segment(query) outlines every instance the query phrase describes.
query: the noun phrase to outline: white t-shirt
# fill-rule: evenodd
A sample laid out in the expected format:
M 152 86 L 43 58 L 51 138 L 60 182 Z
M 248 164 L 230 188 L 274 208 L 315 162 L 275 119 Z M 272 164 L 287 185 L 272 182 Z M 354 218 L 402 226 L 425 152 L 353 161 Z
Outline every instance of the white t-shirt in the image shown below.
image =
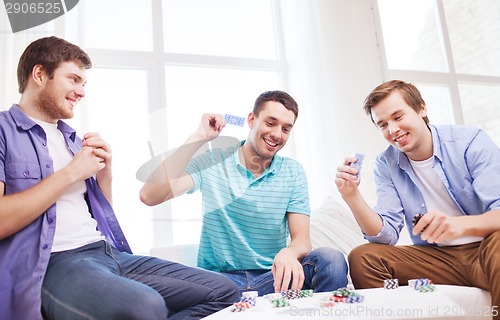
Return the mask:
M 52 252 L 64 251 L 80 247 L 84 245 L 106 239 L 96 228 L 98 223 L 92 217 L 84 197 L 86 190 L 86 186 L 85 181 L 79 181 L 70 186 L 67 190 L 56 203 L 56 229 L 52 248 Z M 72 160 L 73 155 L 67 146 L 63 135 L 57 128 L 57 124 L 46 123 L 36 119 L 32 119 L 44 129 L 47 137 L 47 146 L 51 157 L 53 161 L 54 172 L 63 168 Z
M 422 161 L 414 161 L 409 159 L 417 178 L 416 183 L 422 194 L 428 210 L 429 211 L 433 210 L 442 212 L 450 216 L 462 216 L 463 214 L 455 202 L 449 194 L 443 182 L 437 173 L 433 170 L 434 156 L 430 158 Z M 484 237 L 473 237 L 462 237 L 452 240 L 448 240 L 439 244 L 447 246 L 452 245 L 457 245 L 481 241 Z

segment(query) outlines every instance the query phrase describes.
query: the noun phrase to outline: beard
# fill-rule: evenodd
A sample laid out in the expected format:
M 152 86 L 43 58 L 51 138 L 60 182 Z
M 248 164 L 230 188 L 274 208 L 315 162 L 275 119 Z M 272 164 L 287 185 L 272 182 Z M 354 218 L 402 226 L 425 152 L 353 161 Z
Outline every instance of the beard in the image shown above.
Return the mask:
M 46 86 L 36 99 L 36 104 L 39 111 L 47 116 L 51 119 L 57 120 L 62 119 L 69 119 L 73 117 L 73 111 L 69 110 L 63 105 L 58 102 L 56 90 L 55 91 L 52 82 L 53 81 L 49 81 Z

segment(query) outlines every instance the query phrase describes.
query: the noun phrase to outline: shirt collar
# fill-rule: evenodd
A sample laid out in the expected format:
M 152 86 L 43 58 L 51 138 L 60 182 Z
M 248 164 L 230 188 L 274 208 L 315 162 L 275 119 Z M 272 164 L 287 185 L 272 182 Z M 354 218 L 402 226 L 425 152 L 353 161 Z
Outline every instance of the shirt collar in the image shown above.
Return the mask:
M 279 163 L 281 158 L 282 157 L 277 154 L 275 154 L 270 165 L 261 175 L 262 176 L 269 174 L 275 174 L 275 173 L 277 169 L 277 163 Z M 241 164 L 239 156 L 239 149 L 233 153 L 233 158 L 238 168 L 244 169 L 244 172 L 248 170 L 246 167 Z M 242 140 L 240 143 L 239 148 L 241 148 L 246 141 L 247 140 Z
M 17 126 L 24 130 L 29 130 L 37 124 L 31 119 L 21 110 L 17 104 L 13 104 L 9 111 L 15 122 Z M 74 142 L 76 137 L 76 131 L 62 120 L 58 120 L 58 128 L 64 135 L 68 137 Z
M 440 139 L 435 126 L 430 124 L 428 124 L 428 126 L 431 132 L 431 136 L 433 145 L 433 156 L 439 160 L 441 162 L 442 157 L 442 153 Z M 410 162 L 408 158 L 405 153 L 404 153 L 399 150 L 397 150 L 398 154 L 398 164 L 401 169 L 406 170 L 411 166 Z

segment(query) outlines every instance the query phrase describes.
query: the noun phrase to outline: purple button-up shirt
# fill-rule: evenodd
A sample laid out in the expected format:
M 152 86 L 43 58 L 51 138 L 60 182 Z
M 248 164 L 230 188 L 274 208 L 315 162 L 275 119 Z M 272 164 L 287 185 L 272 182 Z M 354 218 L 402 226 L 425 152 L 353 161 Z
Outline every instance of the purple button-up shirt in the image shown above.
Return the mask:
M 4 320 L 15 319 L 42 319 L 41 312 L 41 287 L 50 256 L 56 225 L 56 208 L 54 203 L 51 207 L 30 224 L 18 232 L 0 241 L 0 319 Z M 53 173 L 53 162 L 48 151 L 46 135 L 42 128 L 25 115 L 17 105 L 13 105 L 9 111 L 0 112 L 0 180 L 5 183 L 5 195 L 14 194 L 28 189 Z M 87 195 L 87 200 L 92 216 L 97 222 L 99 231 L 119 250 L 132 253 L 111 206 L 98 186 L 94 178 L 86 179 Z M 81 139 L 77 137 L 75 130 L 62 121 L 58 121 L 58 128 L 63 134 L 67 145 L 73 154 L 82 148 Z

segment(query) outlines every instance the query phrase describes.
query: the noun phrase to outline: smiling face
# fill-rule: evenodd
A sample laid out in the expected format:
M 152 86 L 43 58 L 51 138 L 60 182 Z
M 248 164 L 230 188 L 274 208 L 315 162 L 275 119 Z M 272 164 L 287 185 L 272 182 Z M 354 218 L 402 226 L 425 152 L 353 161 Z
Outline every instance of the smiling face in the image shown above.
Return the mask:
M 250 113 L 248 117 L 248 124 L 251 129 L 247 140 L 244 145 L 245 153 L 245 159 L 247 163 L 256 164 L 270 163 L 275 154 L 285 145 L 289 137 L 295 121 L 295 114 L 291 111 L 285 108 L 281 103 L 274 101 L 266 101 L 257 117 L 254 113 Z
M 36 106 L 40 115 L 43 119 L 42 120 L 51 123 L 55 123 L 60 119 L 68 119 L 74 117 L 74 107 L 85 95 L 84 86 L 86 82 L 86 73 L 84 68 L 73 62 L 63 62 L 54 71 L 52 79 L 46 75 L 43 78 L 41 86 L 36 99 Z
M 425 103 L 421 105 L 421 109 L 417 112 L 406 103 L 398 90 L 394 90 L 392 93 L 371 108 L 371 117 L 387 141 L 392 145 L 407 155 L 410 159 L 418 161 L 427 159 L 431 157 L 433 153 L 432 137 L 429 128 L 423 119 L 427 114 Z

